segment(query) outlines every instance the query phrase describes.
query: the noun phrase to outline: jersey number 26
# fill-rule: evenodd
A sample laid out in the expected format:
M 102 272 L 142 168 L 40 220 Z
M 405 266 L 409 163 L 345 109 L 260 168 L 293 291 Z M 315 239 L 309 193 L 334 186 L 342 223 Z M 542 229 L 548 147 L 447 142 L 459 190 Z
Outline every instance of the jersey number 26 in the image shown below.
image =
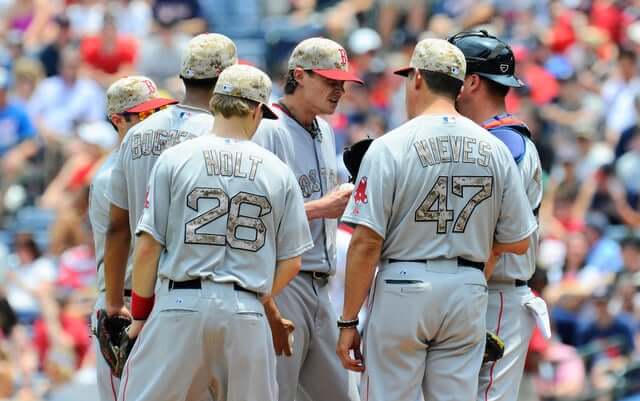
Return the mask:
M 432 221 L 437 223 L 437 234 L 447 234 L 448 222 L 454 220 L 454 211 L 448 208 L 448 197 L 449 177 L 452 181 L 452 186 L 451 191 L 453 195 L 463 198 L 464 187 L 473 187 L 478 188 L 477 192 L 472 196 L 459 213 L 454 223 L 453 228 L 453 233 L 464 233 L 467 223 L 476 207 L 485 200 L 491 197 L 493 182 L 493 177 L 489 176 L 439 176 L 436 182 L 415 212 L 415 221 Z
M 187 206 L 194 211 L 198 211 L 198 200 L 203 199 L 213 199 L 218 201 L 218 205 L 187 222 L 185 226 L 185 243 L 224 246 L 228 244 L 232 248 L 256 252 L 264 246 L 266 231 L 266 227 L 261 218 L 271 212 L 272 208 L 266 197 L 245 192 L 240 192 L 230 198 L 221 188 L 215 188 L 197 187 L 191 191 L 187 197 Z M 215 234 L 198 232 L 202 227 L 228 214 L 225 234 Z M 240 214 L 242 204 L 251 205 L 258 208 L 257 216 L 253 217 Z M 238 238 L 238 231 L 239 227 L 255 231 L 255 239 Z

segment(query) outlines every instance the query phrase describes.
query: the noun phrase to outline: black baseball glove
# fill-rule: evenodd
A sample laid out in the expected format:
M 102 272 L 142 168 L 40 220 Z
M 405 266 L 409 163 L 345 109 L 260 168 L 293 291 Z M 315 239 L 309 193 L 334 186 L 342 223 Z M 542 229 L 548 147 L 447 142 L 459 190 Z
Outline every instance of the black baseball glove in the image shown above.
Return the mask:
M 482 363 L 493 362 L 498 360 L 503 357 L 505 346 L 504 341 L 500 337 L 493 333 L 487 330 L 486 337 L 486 344 L 483 361 Z
M 135 339 L 130 339 L 126 331 L 127 327 L 131 324 L 131 320 L 118 316 L 109 317 L 104 309 L 97 311 L 97 322 L 93 333 L 98 340 L 100 350 L 105 360 L 109 366 L 114 376 L 121 377 L 124 365 L 128 357 L 135 342 Z
M 354 184 L 357 178 L 360 166 L 366 152 L 373 141 L 374 140 L 370 138 L 366 138 L 344 148 L 343 156 L 343 160 L 346 167 L 350 175 L 349 183 L 350 182 Z

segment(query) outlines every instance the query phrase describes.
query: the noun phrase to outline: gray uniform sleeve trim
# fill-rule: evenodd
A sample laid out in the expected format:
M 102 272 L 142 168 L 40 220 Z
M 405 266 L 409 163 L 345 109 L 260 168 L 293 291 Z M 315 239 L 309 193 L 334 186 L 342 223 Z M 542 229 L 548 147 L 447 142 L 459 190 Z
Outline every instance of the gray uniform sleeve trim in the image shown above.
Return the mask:
M 495 238 L 498 242 L 506 244 L 513 243 L 520 241 L 528 237 L 532 234 L 538 229 L 538 225 L 535 221 L 523 234 L 516 236 L 508 238 Z
M 382 229 L 372 222 L 370 220 L 359 217 L 351 216 L 347 215 L 343 215 L 341 221 L 364 226 L 372 230 L 378 234 L 384 240 L 386 236 Z
M 300 256 L 306 252 L 314 247 L 314 245 L 313 241 L 309 241 L 295 250 L 283 255 L 279 255 L 277 259 L 278 262 L 284 260 L 299 256 Z
M 106 197 L 110 203 L 124 210 L 129 210 L 128 206 L 125 206 L 118 202 L 114 200 L 112 196 L 108 193 L 105 193 Z
M 157 233 L 158 232 L 148 225 L 143 223 L 139 223 L 135 233 L 137 237 L 138 236 L 143 232 L 145 232 L 149 234 L 159 243 L 163 246 L 166 247 L 165 240 Z

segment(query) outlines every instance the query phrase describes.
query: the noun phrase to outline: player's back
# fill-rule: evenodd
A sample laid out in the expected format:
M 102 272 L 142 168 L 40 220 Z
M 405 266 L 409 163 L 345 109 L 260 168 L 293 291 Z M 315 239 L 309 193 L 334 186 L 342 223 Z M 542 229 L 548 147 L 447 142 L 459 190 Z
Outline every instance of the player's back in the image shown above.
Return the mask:
M 91 225 L 94 242 L 94 246 L 97 265 L 97 285 L 100 292 L 105 290 L 104 268 L 103 264 L 104 260 L 106 234 L 109 224 L 109 211 L 110 207 L 106 195 L 109 190 L 109 184 L 112 170 L 117 156 L 117 152 L 112 152 L 104 161 L 94 176 L 90 185 L 89 204 L 88 214 Z
M 213 116 L 206 110 L 188 106 L 177 104 L 154 114 L 134 126 L 126 135 L 120 147 L 118 159 L 112 173 L 110 199 L 116 206 L 128 210 L 130 227 L 133 232 L 142 213 L 144 203 L 147 184 L 154 165 L 161 153 L 166 149 L 184 141 L 200 136 L 211 131 L 213 124 Z
M 166 250 L 160 263 L 159 277 L 179 281 L 184 281 L 199 277 L 206 277 L 221 282 L 237 282 L 247 288 L 260 293 L 268 293 L 271 289 L 276 259 L 281 259 L 276 238 L 279 231 L 286 231 L 279 225 L 291 204 L 292 195 L 299 196 L 299 190 L 293 174 L 275 155 L 256 144 L 249 141 L 239 141 L 206 135 L 181 144 L 166 151 L 159 160 L 150 185 L 150 191 L 163 191 L 171 196 L 170 202 L 163 206 L 156 193 L 150 193 L 150 208 L 166 208 L 153 211 L 151 215 L 168 216 L 165 243 Z M 163 175 L 170 177 L 170 188 L 158 188 L 158 177 Z M 296 198 L 302 207 L 301 198 Z
M 393 188 L 389 188 L 392 197 L 390 215 L 381 259 L 399 259 L 406 260 L 462 257 L 474 261 L 487 261 L 495 233 L 500 238 L 512 237 L 521 233 L 510 233 L 509 228 L 504 225 L 498 227 L 502 208 L 503 194 L 517 174 L 515 162 L 504 144 L 466 117 L 438 116 L 419 116 L 374 142 L 372 147 L 379 147 L 384 156 L 382 168 L 393 170 Z

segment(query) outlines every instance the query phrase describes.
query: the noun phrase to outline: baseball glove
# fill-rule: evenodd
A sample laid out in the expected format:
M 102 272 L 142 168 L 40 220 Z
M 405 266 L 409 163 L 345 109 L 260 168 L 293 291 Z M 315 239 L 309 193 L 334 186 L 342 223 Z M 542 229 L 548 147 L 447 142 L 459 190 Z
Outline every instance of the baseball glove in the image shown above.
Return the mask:
M 373 141 L 374 140 L 370 138 L 366 138 L 344 148 L 343 156 L 343 160 L 346 167 L 350 175 L 350 180 L 348 181 L 354 184 L 358 174 L 361 163 L 366 152 Z
M 482 363 L 493 362 L 498 360 L 503 357 L 505 346 L 504 341 L 500 337 L 493 333 L 487 330 L 486 337 L 486 344 L 483 361 Z
M 101 353 L 109 366 L 113 375 L 117 377 L 121 377 L 124 365 L 135 342 L 135 339 L 130 339 L 126 331 L 127 327 L 131 324 L 131 320 L 118 316 L 109 317 L 104 309 L 97 311 L 97 322 L 93 333 L 98 340 Z

